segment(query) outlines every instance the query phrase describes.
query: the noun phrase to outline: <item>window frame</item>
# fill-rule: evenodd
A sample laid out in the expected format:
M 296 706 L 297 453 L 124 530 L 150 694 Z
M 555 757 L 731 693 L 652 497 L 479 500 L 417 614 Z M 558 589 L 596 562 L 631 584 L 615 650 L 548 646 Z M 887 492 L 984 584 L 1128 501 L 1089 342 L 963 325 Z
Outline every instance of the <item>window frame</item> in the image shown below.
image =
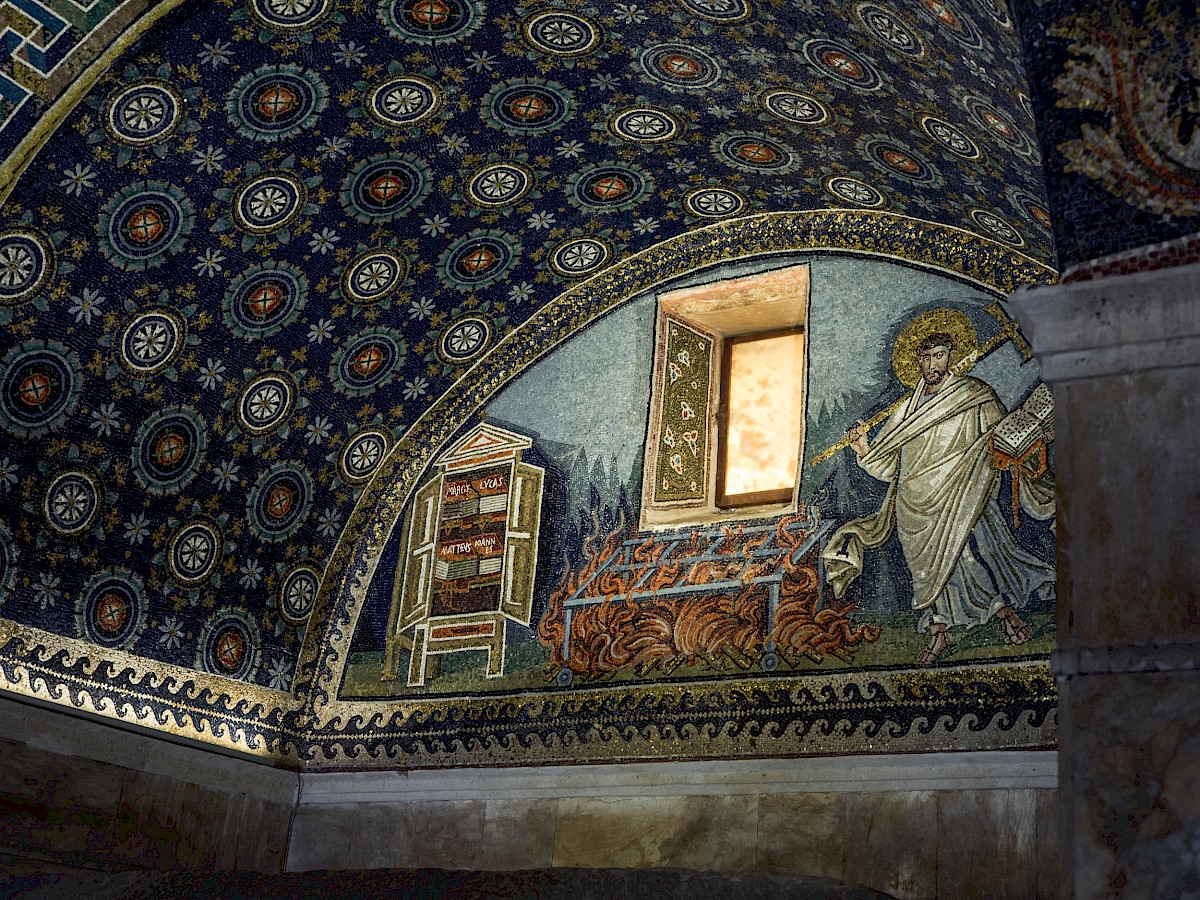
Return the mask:
M 640 494 L 639 530 L 662 530 L 783 515 L 796 510 L 804 471 L 804 451 L 808 428 L 809 312 L 812 276 L 811 261 L 804 258 L 745 274 L 735 274 L 677 283 L 656 293 L 655 342 Z M 723 497 L 724 459 L 717 459 L 725 431 L 728 361 L 726 347 L 732 342 L 787 333 L 801 333 L 803 365 L 799 383 L 801 413 L 795 482 L 789 489 L 739 497 Z M 678 445 L 667 444 L 669 409 L 672 322 L 713 343 L 707 372 L 708 388 L 703 448 L 705 462 L 702 489 L 694 498 L 664 498 L 660 464 L 667 454 L 678 452 Z

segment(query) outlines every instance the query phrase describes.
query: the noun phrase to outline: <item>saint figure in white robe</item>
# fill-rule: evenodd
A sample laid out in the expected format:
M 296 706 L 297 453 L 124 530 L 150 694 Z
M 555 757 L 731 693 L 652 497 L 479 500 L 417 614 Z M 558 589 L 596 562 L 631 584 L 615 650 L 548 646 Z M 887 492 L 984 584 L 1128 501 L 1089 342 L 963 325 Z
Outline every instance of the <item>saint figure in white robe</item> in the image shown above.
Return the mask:
M 881 546 L 895 529 L 913 579 L 912 608 L 921 613 L 918 630 L 934 632 L 920 661 L 929 663 L 950 644 L 944 634 L 949 627 L 979 625 L 997 616 L 1009 641 L 1020 644 L 1030 639 L 1032 630 L 1015 613 L 1032 595 L 1053 596 L 1054 568 L 1020 546 L 1007 526 L 997 501 L 1001 473 L 992 465 L 991 434 L 1007 411 L 992 388 L 978 379 L 949 372 L 950 345 L 931 366 L 921 359 L 923 376 L 868 446 L 865 428 L 851 433 L 862 470 L 890 485 L 879 512 L 850 522 L 834 533 L 822 554 L 829 582 L 839 598 L 862 570 L 864 550 Z M 1031 478 L 1022 470 L 1015 471 L 1020 504 L 1032 516 L 1044 519 L 1054 514 L 1053 482 L 1049 477 Z M 928 354 L 928 339 L 919 351 Z

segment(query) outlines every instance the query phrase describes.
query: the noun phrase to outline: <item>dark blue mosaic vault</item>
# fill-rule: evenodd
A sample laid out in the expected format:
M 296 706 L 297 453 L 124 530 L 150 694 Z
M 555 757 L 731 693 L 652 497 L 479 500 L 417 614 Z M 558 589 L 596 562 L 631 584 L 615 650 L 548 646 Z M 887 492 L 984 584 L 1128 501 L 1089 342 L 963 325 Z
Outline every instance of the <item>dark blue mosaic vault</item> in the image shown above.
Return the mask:
M 360 492 L 394 442 L 500 338 L 572 284 L 659 242 L 731 217 L 820 208 L 892 211 L 978 233 L 1044 262 L 1054 257 L 1015 25 L 997 0 L 924 0 L 905 4 L 756 0 L 534 4 L 449 0 L 223 0 L 183 4 L 122 57 L 49 139 L 6 199 L 0 236 L 0 613 L 7 619 L 110 650 L 276 688 L 288 688 L 319 579 Z

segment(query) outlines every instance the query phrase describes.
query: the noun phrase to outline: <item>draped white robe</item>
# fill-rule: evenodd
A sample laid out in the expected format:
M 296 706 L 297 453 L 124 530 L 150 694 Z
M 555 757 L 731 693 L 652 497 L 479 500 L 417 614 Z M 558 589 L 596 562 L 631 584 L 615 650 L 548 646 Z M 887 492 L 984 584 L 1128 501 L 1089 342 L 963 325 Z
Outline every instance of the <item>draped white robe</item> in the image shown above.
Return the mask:
M 874 477 L 890 484 L 879 512 L 850 522 L 834 533 L 822 554 L 829 582 L 839 598 L 862 570 L 864 550 L 880 546 L 895 529 L 913 579 L 913 609 L 923 611 L 921 629 L 936 621 L 949 625 L 980 625 L 1007 603 L 1022 607 L 1031 592 L 1053 590 L 1052 567 L 1020 547 L 1006 527 L 995 500 L 999 489 L 999 472 L 991 465 L 990 436 L 1007 411 L 990 386 L 970 376 L 949 375 L 938 393 L 926 397 L 924 379 L 888 420 L 858 465 Z M 1014 472 L 1020 483 L 1020 503 L 1033 517 L 1046 518 L 1054 513 L 1053 482 L 1047 477 L 1035 480 Z

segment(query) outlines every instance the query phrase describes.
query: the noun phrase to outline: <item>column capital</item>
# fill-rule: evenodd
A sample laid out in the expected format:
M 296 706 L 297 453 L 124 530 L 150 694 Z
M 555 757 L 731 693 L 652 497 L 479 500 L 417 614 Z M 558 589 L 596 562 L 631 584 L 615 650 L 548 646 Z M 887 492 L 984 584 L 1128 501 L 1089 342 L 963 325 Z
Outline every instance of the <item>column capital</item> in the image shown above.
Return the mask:
M 1012 295 L 1009 302 L 1042 367 L 1042 378 L 1051 384 L 1158 369 L 1200 366 L 1200 264 L 1085 281 L 1027 288 Z

